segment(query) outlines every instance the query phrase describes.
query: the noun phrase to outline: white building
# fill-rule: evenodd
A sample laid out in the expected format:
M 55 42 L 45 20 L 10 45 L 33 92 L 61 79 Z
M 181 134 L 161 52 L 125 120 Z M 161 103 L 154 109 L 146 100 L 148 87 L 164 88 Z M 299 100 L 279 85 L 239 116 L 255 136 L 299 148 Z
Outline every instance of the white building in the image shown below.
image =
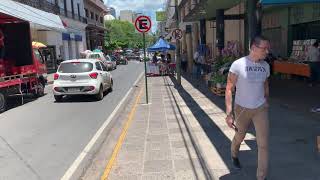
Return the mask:
M 84 7 L 84 3 L 83 0 L 59 0 L 58 4 L 60 8 L 60 16 L 67 30 L 66 32 L 62 33 L 62 43 L 60 47 L 59 46 L 59 51 L 63 59 L 67 60 L 68 59 L 80 58 L 80 53 L 81 52 L 87 49 L 86 44 L 86 35 L 85 31 L 87 19 L 83 17 L 85 17 Z
M 120 20 L 123 21 L 127 21 L 131 23 L 135 23 L 133 21 L 133 16 L 134 14 L 132 10 L 121 10 L 120 13 Z

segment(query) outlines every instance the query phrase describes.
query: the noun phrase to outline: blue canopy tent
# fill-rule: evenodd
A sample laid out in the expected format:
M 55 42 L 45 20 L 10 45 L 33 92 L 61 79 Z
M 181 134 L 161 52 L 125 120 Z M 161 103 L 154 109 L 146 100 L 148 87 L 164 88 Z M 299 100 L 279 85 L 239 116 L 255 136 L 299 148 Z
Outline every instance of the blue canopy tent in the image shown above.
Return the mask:
M 163 39 L 161 37 L 155 44 L 148 48 L 148 52 L 164 51 L 171 50 L 175 50 L 175 46 L 171 44 L 170 44 Z
M 319 4 L 320 0 L 260 0 L 260 3 L 263 5 L 282 5 L 296 3 L 316 3 L 318 2 Z

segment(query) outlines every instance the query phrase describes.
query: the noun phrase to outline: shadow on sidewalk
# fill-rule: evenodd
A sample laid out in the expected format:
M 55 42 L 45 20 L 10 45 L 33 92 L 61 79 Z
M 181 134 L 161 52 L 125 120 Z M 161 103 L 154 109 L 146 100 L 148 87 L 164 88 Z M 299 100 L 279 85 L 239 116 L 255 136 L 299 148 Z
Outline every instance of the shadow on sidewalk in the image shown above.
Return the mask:
M 170 77 L 172 82 L 173 82 L 180 95 L 199 123 L 209 139 L 230 171 L 231 173 L 224 176 L 219 179 L 224 180 L 248 180 L 248 174 L 250 174 L 250 177 L 255 177 L 255 170 L 247 172 L 248 171 L 241 171 L 233 170 L 231 162 L 230 152 L 230 148 L 231 142 L 225 135 L 221 130 L 211 119 L 206 112 L 202 110 L 202 109 L 188 92 L 182 87 L 177 86 L 177 82 L 174 77 Z M 224 109 L 224 99 L 220 97 L 215 97 L 209 92 L 207 88 L 202 88 L 199 82 L 197 89 L 218 106 L 222 109 Z M 256 149 L 253 142 L 248 142 L 246 141 L 248 145 L 253 145 L 250 151 L 242 151 L 241 154 L 242 157 L 246 157 L 246 159 L 256 158 L 252 156 L 251 151 Z M 194 85 L 195 83 L 190 82 L 189 76 L 184 78 Z M 211 160 L 214 161 L 214 159 Z
M 269 114 L 270 126 L 269 149 L 269 170 L 269 179 L 315 179 L 320 177 L 320 173 L 316 170 L 319 166 L 320 158 L 320 154 L 316 152 L 316 137 L 320 135 L 320 124 L 319 117 L 310 116 L 310 114 L 304 114 L 301 110 L 283 106 L 279 101 L 285 102 L 283 96 L 277 96 L 270 99 L 270 110 Z M 210 140 L 229 169 L 231 169 L 230 158 L 230 141 L 211 119 L 205 111 L 204 112 L 191 95 L 184 89 L 177 86 L 175 78 L 171 78 L 180 94 L 200 124 Z M 242 168 L 241 173 L 230 173 L 219 178 L 222 180 L 234 180 L 239 179 L 244 180 L 251 179 L 255 179 L 257 156 L 257 146 L 255 140 L 244 140 L 251 150 L 241 151 L 239 160 L 244 159 L 243 163 L 246 167 Z M 187 75 L 182 76 L 199 91 L 221 109 L 225 111 L 224 102 L 224 97 L 215 96 L 208 88 L 203 80 L 197 79 L 193 79 Z M 253 125 L 250 125 L 248 132 L 255 136 Z M 304 101 L 297 102 L 291 101 L 289 102 L 300 103 Z M 278 94 L 284 94 L 284 91 Z M 276 92 L 277 88 L 272 91 Z M 297 99 L 302 99 L 302 96 Z M 243 175 L 247 176 L 244 179 Z M 273 99 L 279 97 L 277 100 Z M 303 166 L 300 164 L 306 164 Z
M 179 126 L 180 132 L 182 135 L 184 144 L 187 150 L 188 156 L 191 157 L 192 157 L 189 147 L 188 147 L 186 139 L 184 135 L 182 126 L 186 127 L 186 130 L 192 144 L 192 146 L 195 150 L 197 156 L 200 162 L 201 167 L 207 180 L 214 180 L 214 178 L 212 174 L 210 173 L 210 169 L 208 169 L 208 166 L 204 160 L 201 154 L 198 146 L 197 146 L 195 141 L 193 137 L 189 128 L 188 129 L 189 126 L 186 121 L 175 97 L 170 86 L 173 86 L 167 81 L 166 77 L 163 77 L 164 83 L 166 87 L 166 92 L 171 95 L 173 99 L 170 98 L 170 105 L 174 112 L 175 118 L 176 119 Z M 193 171 L 196 177 L 196 179 L 199 179 L 195 166 L 196 162 L 193 162 L 192 158 L 190 158 L 191 163 Z M 183 126 L 179 120 L 178 115 L 178 114 L 179 114 L 183 122 Z M 176 112 L 175 107 L 177 107 L 177 111 Z

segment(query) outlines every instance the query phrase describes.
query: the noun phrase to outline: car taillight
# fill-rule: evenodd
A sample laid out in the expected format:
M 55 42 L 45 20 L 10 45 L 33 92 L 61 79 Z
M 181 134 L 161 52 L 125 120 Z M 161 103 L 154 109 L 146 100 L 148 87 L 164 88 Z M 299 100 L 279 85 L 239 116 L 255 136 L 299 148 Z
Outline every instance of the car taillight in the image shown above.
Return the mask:
M 92 73 L 89 74 L 90 78 L 95 79 L 97 79 L 98 73 L 96 72 Z
M 54 76 L 54 80 L 57 80 L 59 78 L 59 74 L 55 73 Z

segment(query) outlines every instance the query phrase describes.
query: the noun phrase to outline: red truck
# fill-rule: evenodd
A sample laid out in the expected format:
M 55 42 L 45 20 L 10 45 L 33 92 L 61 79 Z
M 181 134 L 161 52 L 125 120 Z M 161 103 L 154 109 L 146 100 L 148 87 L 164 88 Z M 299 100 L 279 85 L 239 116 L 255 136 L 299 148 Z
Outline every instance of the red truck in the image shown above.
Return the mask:
M 47 79 L 47 69 L 44 61 L 38 47 L 32 45 L 30 26 L 29 22 L 0 12 L 0 29 L 4 36 L 3 45 L 4 52 L 0 57 L 0 112 L 5 111 L 7 106 L 7 98 L 11 96 L 21 96 L 23 104 L 23 95 L 32 93 L 34 95 L 38 97 L 44 95 L 44 89 Z

